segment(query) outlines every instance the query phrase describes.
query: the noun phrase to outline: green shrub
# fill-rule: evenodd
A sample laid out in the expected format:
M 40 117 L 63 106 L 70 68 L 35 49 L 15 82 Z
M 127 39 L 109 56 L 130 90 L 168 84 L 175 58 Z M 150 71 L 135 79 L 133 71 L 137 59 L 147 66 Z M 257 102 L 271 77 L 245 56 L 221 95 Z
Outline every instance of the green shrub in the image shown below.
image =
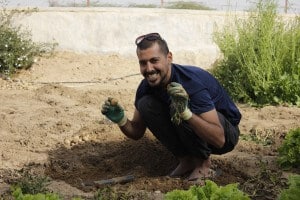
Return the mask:
M 21 26 L 13 26 L 12 21 L 13 17 L 23 14 L 27 14 L 33 11 L 20 11 L 16 10 L 8 11 L 3 8 L 0 12 L 0 73 L 8 76 L 14 73 L 20 69 L 26 69 L 32 66 L 34 62 L 35 57 L 40 56 L 45 53 L 48 53 L 53 51 L 56 44 L 42 43 L 36 43 L 32 41 L 30 32 L 25 30 L 21 30 Z
M 129 7 L 142 8 L 157 8 L 157 6 L 153 4 L 129 4 L 128 8 Z
M 201 187 L 199 186 L 192 186 L 187 190 L 174 190 L 167 193 L 166 194 L 164 198 L 166 200 L 188 200 L 186 199 L 193 200 L 228 200 L 226 199 L 235 200 L 250 200 L 250 198 L 244 193 L 238 189 L 237 184 L 229 184 L 225 186 L 219 186 L 215 183 L 213 181 L 207 180 L 206 179 L 205 184 L 205 185 Z
M 281 192 L 280 197 L 279 195 L 279 200 L 298 200 L 300 196 L 300 175 L 293 175 L 289 177 L 289 187 Z
M 214 36 L 214 40 L 219 47 L 224 57 L 211 71 L 220 81 L 230 94 L 234 100 L 244 103 L 248 103 L 261 106 L 268 104 L 278 104 L 287 103 L 300 106 L 300 17 L 297 17 L 293 20 L 285 21 L 276 13 L 278 5 L 271 0 L 264 1 L 260 0 L 255 9 L 247 15 L 245 19 L 235 19 L 234 25 L 230 24 L 226 25 L 221 31 L 215 31 Z
M 172 2 L 168 4 L 170 5 L 165 6 L 165 8 L 170 9 L 182 9 L 199 10 L 212 10 L 212 9 L 208 7 L 203 5 L 196 2 L 187 2 L 179 1 L 177 2 Z
M 279 148 L 278 150 L 279 154 L 278 161 L 279 165 L 283 168 L 288 169 L 292 167 L 299 167 L 300 165 L 300 128 L 296 128 L 298 129 L 291 130 L 289 131 L 284 140 L 282 144 Z

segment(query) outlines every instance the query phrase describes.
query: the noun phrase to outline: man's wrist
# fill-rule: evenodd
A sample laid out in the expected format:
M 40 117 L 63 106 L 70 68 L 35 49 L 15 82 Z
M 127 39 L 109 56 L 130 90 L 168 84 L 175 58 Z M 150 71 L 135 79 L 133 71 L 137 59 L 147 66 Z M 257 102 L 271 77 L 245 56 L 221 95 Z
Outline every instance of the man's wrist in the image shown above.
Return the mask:
M 127 122 L 127 117 L 125 114 L 122 119 L 117 123 L 119 127 L 120 127 L 124 126 Z
M 186 121 L 190 119 L 191 117 L 192 119 L 192 113 L 189 108 L 187 108 L 184 110 L 185 111 L 180 114 L 181 119 L 185 120 Z

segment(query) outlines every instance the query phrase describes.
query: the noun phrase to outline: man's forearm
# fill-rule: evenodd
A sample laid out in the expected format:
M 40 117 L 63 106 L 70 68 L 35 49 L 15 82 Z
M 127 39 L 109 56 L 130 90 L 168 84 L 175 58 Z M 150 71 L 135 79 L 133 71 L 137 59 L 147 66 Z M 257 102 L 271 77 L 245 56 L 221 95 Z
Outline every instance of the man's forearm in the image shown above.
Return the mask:
M 134 122 L 127 119 L 126 123 L 122 126 L 119 126 L 120 130 L 129 138 L 136 140 L 140 139 L 144 134 L 146 129 L 138 124 L 139 123 L 134 123 Z
M 225 138 L 223 126 L 211 123 L 210 123 L 206 121 L 200 117 L 194 114 L 193 114 L 191 118 L 188 120 L 187 121 L 191 127 L 197 135 L 199 137 L 208 143 L 218 148 L 222 148 L 223 147 L 225 143 Z

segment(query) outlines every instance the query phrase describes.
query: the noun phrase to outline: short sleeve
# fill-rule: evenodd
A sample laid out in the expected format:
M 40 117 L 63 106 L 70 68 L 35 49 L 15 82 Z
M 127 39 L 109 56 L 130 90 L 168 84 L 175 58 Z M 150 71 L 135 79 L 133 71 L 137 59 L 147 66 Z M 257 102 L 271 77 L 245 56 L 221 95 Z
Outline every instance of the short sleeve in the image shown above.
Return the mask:
M 215 107 L 210 95 L 207 89 L 201 89 L 203 90 L 196 91 L 194 94 L 190 95 L 189 107 L 192 112 L 196 114 L 200 114 L 213 110 Z

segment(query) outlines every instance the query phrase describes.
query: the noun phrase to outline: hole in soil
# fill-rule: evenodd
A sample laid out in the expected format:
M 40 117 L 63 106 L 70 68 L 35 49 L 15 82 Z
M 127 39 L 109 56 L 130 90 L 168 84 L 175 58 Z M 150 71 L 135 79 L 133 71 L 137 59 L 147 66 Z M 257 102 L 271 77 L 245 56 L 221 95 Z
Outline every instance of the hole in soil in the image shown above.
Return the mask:
M 80 189 L 85 190 L 82 183 L 103 180 L 126 175 L 132 175 L 136 178 L 130 184 L 142 185 L 138 183 L 135 183 L 144 180 L 149 182 L 153 178 L 157 178 L 165 175 L 176 166 L 176 159 L 157 141 L 145 137 L 138 141 L 127 140 L 119 141 L 110 141 L 98 143 L 92 142 L 88 142 L 83 144 L 79 144 L 69 149 L 63 146 L 58 148 L 53 151 L 49 152 L 49 164 L 46 170 L 47 175 L 54 179 L 62 180 Z M 137 188 L 141 190 L 146 188 Z
M 173 155 L 162 146 L 157 140 L 145 137 L 140 140 L 136 141 L 125 139 L 121 141 L 108 141 L 99 143 L 95 142 L 88 142 L 76 145 L 71 148 L 67 148 L 63 146 L 49 152 L 49 164 L 46 170 L 47 175 L 54 179 L 64 181 L 73 186 L 85 191 L 95 190 L 97 187 L 91 187 L 90 183 L 94 181 L 98 181 L 128 175 L 134 175 L 134 180 L 125 184 L 115 184 L 114 187 L 125 190 L 129 188 L 136 190 L 154 191 L 159 190 L 163 192 L 167 192 L 176 189 L 188 189 L 192 184 L 183 180 L 171 178 L 166 176 L 170 171 L 176 167 L 177 162 Z M 217 166 L 222 168 L 222 175 L 214 178 L 215 182 L 223 185 L 242 181 L 241 176 L 237 176 L 238 173 L 225 166 Z M 108 185 L 101 185 L 100 187 L 104 187 Z

